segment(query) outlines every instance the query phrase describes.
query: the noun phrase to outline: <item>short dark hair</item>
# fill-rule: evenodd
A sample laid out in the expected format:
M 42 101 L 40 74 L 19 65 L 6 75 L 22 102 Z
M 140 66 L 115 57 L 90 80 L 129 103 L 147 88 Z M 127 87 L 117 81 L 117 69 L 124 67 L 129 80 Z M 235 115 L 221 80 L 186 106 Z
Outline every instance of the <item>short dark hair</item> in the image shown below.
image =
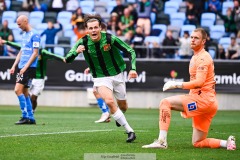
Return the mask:
M 87 23 L 89 22 L 98 21 L 100 26 L 101 26 L 101 23 L 102 19 L 100 15 L 98 14 L 86 14 L 85 13 L 84 18 L 85 27 L 87 27 Z

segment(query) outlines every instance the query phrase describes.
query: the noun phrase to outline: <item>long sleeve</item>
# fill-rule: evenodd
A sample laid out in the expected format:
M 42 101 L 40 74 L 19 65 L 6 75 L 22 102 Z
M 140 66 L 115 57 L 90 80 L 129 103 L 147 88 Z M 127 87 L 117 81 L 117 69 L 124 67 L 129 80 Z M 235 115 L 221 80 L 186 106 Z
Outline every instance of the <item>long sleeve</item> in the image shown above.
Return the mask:
M 65 57 L 67 63 L 69 63 L 73 62 L 73 61 L 78 55 L 77 51 L 76 51 L 79 45 L 83 44 L 82 39 L 79 39 L 76 43 L 67 54 Z

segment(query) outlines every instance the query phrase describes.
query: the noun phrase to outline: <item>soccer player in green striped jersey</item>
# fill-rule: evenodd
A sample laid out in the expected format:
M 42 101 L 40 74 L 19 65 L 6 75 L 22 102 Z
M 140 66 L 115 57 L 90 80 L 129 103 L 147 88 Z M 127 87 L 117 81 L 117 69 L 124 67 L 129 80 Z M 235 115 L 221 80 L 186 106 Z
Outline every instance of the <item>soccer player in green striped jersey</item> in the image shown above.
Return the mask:
M 36 69 L 36 76 L 37 77 L 33 78 L 32 83 L 29 89 L 29 92 L 31 96 L 31 100 L 32 104 L 33 112 L 36 110 L 37 106 L 37 99 L 43 90 L 45 85 L 45 81 L 47 66 L 47 60 L 52 59 L 53 59 L 64 62 L 64 57 L 58 55 L 50 52 L 45 49 L 40 49 L 39 53 L 40 53 L 38 57 L 38 61 Z M 12 47 L 19 50 L 21 49 L 21 45 L 17 43 L 12 42 L 3 40 L 1 40 L 1 43 L 3 43 Z
M 133 142 L 136 138 L 134 131 L 128 123 L 123 113 L 127 110 L 128 107 L 126 97 L 126 87 L 123 72 L 126 68 L 126 65 L 123 58 L 120 53 L 121 51 L 129 55 L 129 58 L 131 63 L 128 78 L 135 78 L 138 76 L 136 70 L 136 55 L 134 50 L 128 45 L 117 37 L 108 33 L 101 31 L 101 16 L 97 14 L 86 14 L 84 18 L 85 26 L 88 32 L 88 34 L 82 38 L 77 41 L 76 43 L 66 56 L 65 61 L 70 64 L 78 55 L 82 52 L 88 65 L 91 73 L 93 77 L 94 86 L 96 87 L 98 92 L 106 103 L 110 109 L 112 116 L 115 120 L 119 126 L 123 126 L 125 129 L 128 135 L 126 142 Z M 116 98 L 117 104 L 115 102 L 114 97 Z

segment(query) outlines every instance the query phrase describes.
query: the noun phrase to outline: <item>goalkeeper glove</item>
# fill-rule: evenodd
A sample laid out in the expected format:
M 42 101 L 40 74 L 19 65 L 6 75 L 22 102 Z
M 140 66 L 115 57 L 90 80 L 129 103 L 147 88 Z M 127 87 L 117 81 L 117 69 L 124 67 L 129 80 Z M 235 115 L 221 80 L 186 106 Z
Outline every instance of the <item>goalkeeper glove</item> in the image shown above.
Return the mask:
M 170 90 L 168 89 L 182 88 L 182 86 L 183 82 L 182 82 L 169 81 L 165 83 L 163 87 L 163 91 Z

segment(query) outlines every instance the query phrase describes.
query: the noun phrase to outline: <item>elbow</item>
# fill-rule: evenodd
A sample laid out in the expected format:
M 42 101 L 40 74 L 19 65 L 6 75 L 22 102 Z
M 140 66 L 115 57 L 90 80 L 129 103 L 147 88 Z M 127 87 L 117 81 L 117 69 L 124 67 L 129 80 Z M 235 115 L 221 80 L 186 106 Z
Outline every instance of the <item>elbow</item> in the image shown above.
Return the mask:
M 204 85 L 204 82 L 203 81 L 200 81 L 196 82 L 194 87 L 195 89 L 200 88 Z

